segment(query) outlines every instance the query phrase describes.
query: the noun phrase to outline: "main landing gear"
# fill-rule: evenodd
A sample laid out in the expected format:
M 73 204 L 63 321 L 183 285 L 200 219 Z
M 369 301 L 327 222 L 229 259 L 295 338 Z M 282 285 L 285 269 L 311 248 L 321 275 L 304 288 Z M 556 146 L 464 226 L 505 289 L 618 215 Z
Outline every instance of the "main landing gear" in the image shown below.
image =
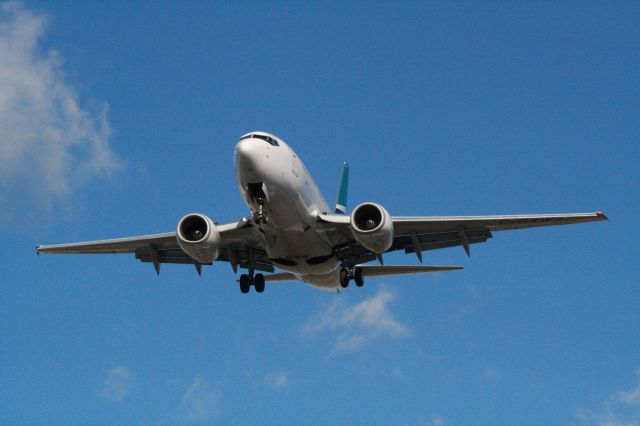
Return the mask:
M 339 278 L 340 282 L 340 286 L 343 288 L 347 288 L 351 279 L 353 279 L 357 287 L 362 287 L 364 283 L 363 273 L 361 269 L 356 267 L 357 268 L 344 268 L 340 270 Z
M 247 248 L 248 274 L 241 274 L 239 281 L 239 285 L 241 292 L 245 294 L 249 292 L 251 286 L 254 285 L 256 292 L 260 293 L 264 292 L 265 286 L 265 278 L 263 274 L 255 274 L 255 266 L 253 250 L 251 248 Z
M 263 274 L 256 274 L 254 277 L 252 272 L 249 274 L 242 274 L 240 277 L 239 284 L 241 292 L 247 294 L 249 291 L 252 284 L 255 288 L 256 292 L 260 293 L 264 292 L 265 288 L 265 278 Z

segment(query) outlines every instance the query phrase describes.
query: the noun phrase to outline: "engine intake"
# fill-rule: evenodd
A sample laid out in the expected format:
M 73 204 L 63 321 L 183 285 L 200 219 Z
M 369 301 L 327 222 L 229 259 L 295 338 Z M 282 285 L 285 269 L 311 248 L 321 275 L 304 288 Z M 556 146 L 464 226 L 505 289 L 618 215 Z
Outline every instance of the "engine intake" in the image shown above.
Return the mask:
M 185 216 L 178 222 L 176 233 L 178 243 L 182 249 L 184 251 L 195 260 L 200 263 L 208 263 L 218 258 L 220 251 L 221 240 L 219 232 L 216 226 L 210 218 L 205 215 L 197 213 L 193 213 Z
M 364 203 L 357 206 L 353 211 L 351 217 L 351 229 L 355 239 L 364 247 L 376 253 L 380 253 L 384 252 L 390 248 L 393 242 L 393 225 L 390 214 L 381 205 L 374 203 Z

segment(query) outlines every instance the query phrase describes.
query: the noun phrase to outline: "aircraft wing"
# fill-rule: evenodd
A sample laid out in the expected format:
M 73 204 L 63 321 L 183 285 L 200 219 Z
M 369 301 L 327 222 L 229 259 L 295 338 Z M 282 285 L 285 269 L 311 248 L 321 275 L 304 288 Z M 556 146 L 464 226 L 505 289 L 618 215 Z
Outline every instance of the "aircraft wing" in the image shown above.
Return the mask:
M 194 264 L 199 274 L 202 266 L 181 249 L 177 241 L 175 231 L 164 233 L 103 240 L 51 245 L 40 245 L 36 247 L 37 253 L 76 254 L 133 253 L 139 261 L 153 263 L 158 273 L 160 263 Z M 256 271 L 274 272 L 274 267 L 268 259 L 262 245 L 255 236 L 251 222 L 245 219 L 217 225 L 221 238 L 222 245 L 219 260 L 226 261 L 230 263 L 235 272 L 238 267 L 248 268 L 250 250 L 253 257 Z
M 38 253 L 75 254 L 91 254 L 114 253 L 131 253 L 142 247 L 146 247 L 152 245 L 157 248 L 166 248 L 178 246 L 174 231 L 166 233 L 137 236 L 113 239 L 51 245 L 38 245 L 36 249 Z
M 496 231 L 571 224 L 609 219 L 601 212 L 595 213 L 551 214 L 488 216 L 466 216 L 418 217 L 392 217 L 395 234 L 404 234 L 428 232 L 448 231 L 454 229 L 486 229 L 490 231 Z
M 403 250 L 407 253 L 416 253 L 421 261 L 423 251 L 463 245 L 466 252 L 470 255 L 470 245 L 485 242 L 492 237 L 492 231 L 498 231 L 570 224 L 604 220 L 609 219 L 601 212 L 595 213 L 556 214 L 477 216 L 434 216 L 412 217 L 392 217 L 394 232 L 393 244 L 388 251 Z M 329 215 L 321 214 L 318 219 L 325 225 L 326 232 L 335 244 L 338 257 L 353 264 L 368 262 L 376 259 L 376 255 L 359 244 L 354 240 L 350 227 L 350 217 L 343 215 Z

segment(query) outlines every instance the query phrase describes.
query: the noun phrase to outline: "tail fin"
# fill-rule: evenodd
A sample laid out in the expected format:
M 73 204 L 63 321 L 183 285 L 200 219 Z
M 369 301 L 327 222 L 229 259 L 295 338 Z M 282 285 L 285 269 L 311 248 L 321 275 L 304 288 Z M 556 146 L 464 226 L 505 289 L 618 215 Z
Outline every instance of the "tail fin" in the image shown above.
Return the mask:
M 340 214 L 346 214 L 347 210 L 348 181 L 349 179 L 349 167 L 347 162 L 344 162 L 343 167 L 341 178 L 336 199 L 335 213 Z

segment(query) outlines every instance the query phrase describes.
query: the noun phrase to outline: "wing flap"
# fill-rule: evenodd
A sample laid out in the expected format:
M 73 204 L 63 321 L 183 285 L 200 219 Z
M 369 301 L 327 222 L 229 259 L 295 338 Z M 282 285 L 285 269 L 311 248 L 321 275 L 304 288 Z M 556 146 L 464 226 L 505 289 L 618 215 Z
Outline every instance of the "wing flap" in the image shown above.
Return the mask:
M 422 251 L 432 250 L 463 245 L 459 232 L 447 232 L 445 233 L 423 234 L 416 234 L 415 239 L 420 245 Z M 399 236 L 394 239 L 393 248 L 395 250 L 405 249 L 405 253 L 415 253 L 416 247 L 413 236 Z M 471 230 L 465 231 L 467 243 L 472 244 L 483 243 L 493 236 L 489 230 L 480 230 Z

